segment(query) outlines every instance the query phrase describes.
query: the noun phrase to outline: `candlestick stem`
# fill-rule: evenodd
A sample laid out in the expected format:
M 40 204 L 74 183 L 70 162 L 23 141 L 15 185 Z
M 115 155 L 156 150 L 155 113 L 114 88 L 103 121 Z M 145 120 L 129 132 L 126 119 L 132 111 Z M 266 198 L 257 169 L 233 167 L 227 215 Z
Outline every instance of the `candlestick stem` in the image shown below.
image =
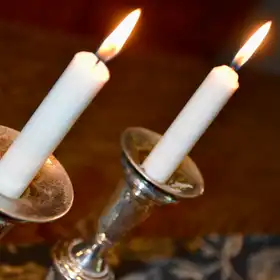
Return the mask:
M 124 172 L 124 179 L 120 183 L 115 194 L 103 213 L 99 221 L 97 232 L 92 240 L 85 242 L 81 240 L 68 241 L 58 243 L 53 252 L 54 262 L 53 278 L 48 278 L 57 280 L 66 279 L 94 280 L 96 279 L 108 280 L 113 279 L 113 275 L 104 260 L 107 252 L 112 246 L 118 242 L 134 227 L 145 220 L 151 213 L 155 207 L 178 202 L 181 198 L 192 198 L 203 194 L 204 185 L 202 176 L 194 163 L 189 157 L 185 157 L 182 163 L 170 179 L 166 184 L 160 184 L 150 179 L 141 168 L 141 164 L 145 158 L 159 140 L 160 135 L 146 129 L 140 128 L 130 128 L 123 133 L 121 141 L 123 151 L 122 160 L 122 164 Z

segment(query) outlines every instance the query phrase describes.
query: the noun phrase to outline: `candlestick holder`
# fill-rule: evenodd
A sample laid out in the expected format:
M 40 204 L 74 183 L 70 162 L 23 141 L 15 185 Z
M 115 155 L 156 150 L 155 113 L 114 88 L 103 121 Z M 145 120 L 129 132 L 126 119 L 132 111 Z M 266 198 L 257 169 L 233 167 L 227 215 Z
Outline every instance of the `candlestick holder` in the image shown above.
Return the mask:
M 12 227 L 18 223 L 24 223 L 28 222 L 37 223 L 44 223 L 53 221 L 60 218 L 68 212 L 72 205 L 74 195 L 71 182 L 64 168 L 63 167 L 54 156 L 50 156 L 32 182 L 24 193 L 20 199 L 12 199 L 0 194 L 0 240 Z M 0 156 L 2 157 L 19 133 L 19 132 L 8 127 L 0 126 Z
M 145 220 L 151 213 L 154 207 L 168 204 L 177 203 L 180 199 L 197 197 L 203 193 L 204 187 L 203 179 L 198 169 L 193 161 L 187 156 L 180 166 L 166 184 L 160 184 L 149 178 L 141 167 L 141 164 L 146 157 L 160 138 L 159 134 L 143 128 L 129 128 L 123 133 L 121 139 L 122 153 L 122 164 L 124 172 L 124 180 L 121 181 L 115 194 L 105 210 L 99 221 L 97 231 L 91 240 L 77 240 L 59 242 L 55 247 L 53 251 L 53 257 L 54 265 L 49 274 L 47 280 L 77 279 L 82 280 L 110 280 L 115 278 L 105 261 L 107 251 L 127 233 L 135 226 Z

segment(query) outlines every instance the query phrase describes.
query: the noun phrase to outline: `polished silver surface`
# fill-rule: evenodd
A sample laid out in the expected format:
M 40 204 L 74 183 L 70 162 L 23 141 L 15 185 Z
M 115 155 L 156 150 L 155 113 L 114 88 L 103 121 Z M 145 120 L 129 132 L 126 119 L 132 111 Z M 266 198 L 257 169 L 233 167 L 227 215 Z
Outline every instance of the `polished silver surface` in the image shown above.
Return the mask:
M 122 135 L 121 139 L 122 151 L 123 151 L 122 162 L 124 173 L 124 179 L 121 180 L 115 193 L 101 216 L 99 220 L 98 227 L 93 239 L 86 242 L 82 241 L 62 242 L 54 249 L 53 253 L 55 272 L 55 280 L 68 279 L 92 280 L 101 279 L 107 280 L 112 279 L 112 274 L 105 263 L 106 253 L 115 243 L 120 241 L 131 229 L 146 219 L 151 213 L 155 207 L 176 203 L 181 199 L 186 198 L 193 198 L 202 194 L 204 189 L 204 184 L 203 179 L 198 169 L 195 164 L 189 157 L 185 157 L 185 159 L 166 184 L 160 184 L 150 179 L 141 167 L 141 164 L 146 157 L 160 138 L 159 134 L 143 128 L 128 128 Z
M 0 194 L 0 239 L 15 223 L 28 222 L 41 223 L 50 222 L 58 219 L 67 213 L 71 208 L 73 201 L 73 190 L 71 182 L 67 174 L 62 165 L 58 162 L 54 156 L 50 156 L 25 192 L 20 199 L 11 199 Z M 2 156 L 7 150 L 18 134 L 18 132 L 12 129 L 0 125 L 0 155 Z
M 114 275 L 106 264 L 101 260 L 102 270 L 96 271 L 91 264 L 92 261 L 95 265 L 96 263 L 94 254 L 92 254 L 92 249 L 90 244 L 85 243 L 81 240 L 76 239 L 76 240 L 60 242 L 56 245 L 53 251 L 53 259 L 54 265 L 49 272 L 46 280 L 94 280 L 114 280 Z M 79 251 L 83 251 L 83 255 L 79 255 Z
M 193 198 L 202 195 L 204 191 L 204 180 L 198 168 L 191 158 L 187 156 L 184 159 L 181 164 L 168 181 L 164 184 L 159 184 L 148 177 L 142 168 L 141 164 L 152 149 L 160 139 L 161 135 L 145 128 L 137 127 L 133 127 L 125 130 L 121 138 L 121 143 L 123 151 L 131 165 L 149 182 L 158 188 L 179 199 L 182 198 Z

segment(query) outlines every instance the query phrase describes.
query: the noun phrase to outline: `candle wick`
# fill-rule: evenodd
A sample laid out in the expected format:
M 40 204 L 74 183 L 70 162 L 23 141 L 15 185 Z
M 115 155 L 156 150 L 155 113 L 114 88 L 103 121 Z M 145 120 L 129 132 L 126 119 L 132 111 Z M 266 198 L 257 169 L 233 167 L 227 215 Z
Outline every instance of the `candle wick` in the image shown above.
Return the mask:
M 106 64 L 106 61 L 99 55 L 98 50 L 95 54 L 97 58 L 96 64 L 100 63 L 98 62 L 104 62 L 102 63 Z
M 244 64 L 244 57 L 243 55 L 239 55 L 237 54 L 232 61 L 230 66 L 236 73 Z
M 238 63 L 237 64 L 235 60 L 233 60 L 230 65 L 230 69 L 231 68 L 236 72 L 240 69 L 240 65 Z

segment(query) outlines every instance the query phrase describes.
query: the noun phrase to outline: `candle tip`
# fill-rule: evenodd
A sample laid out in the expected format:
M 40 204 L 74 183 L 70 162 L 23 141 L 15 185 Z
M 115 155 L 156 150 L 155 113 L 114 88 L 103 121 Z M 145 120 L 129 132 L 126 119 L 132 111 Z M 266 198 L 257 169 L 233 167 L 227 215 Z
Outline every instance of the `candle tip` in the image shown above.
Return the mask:
M 231 64 L 231 68 L 236 71 L 241 68 L 240 67 L 246 63 L 255 52 L 262 43 L 269 31 L 271 27 L 272 23 L 272 21 L 268 21 L 259 28 L 248 40 L 238 52 L 234 58 Z
M 118 54 L 127 40 L 129 36 L 133 30 L 141 14 L 141 9 L 139 8 L 130 13 L 116 28 L 104 41 L 100 47 L 97 52 L 97 56 L 102 60 L 104 61 L 108 61 Z

